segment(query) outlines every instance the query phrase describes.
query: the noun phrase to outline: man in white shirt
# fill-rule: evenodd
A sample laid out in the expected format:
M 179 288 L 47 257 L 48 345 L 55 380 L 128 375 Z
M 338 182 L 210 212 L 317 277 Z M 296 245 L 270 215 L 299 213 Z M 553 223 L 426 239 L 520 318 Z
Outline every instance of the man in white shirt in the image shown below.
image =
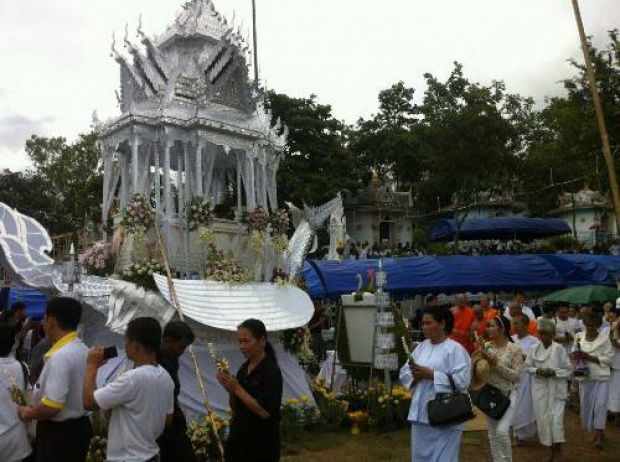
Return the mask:
M 60 461 L 67 462 L 81 462 L 85 460 L 93 433 L 88 413 L 82 406 L 82 385 L 86 368 L 87 348 L 77 336 L 77 328 L 81 320 L 82 306 L 77 300 L 67 297 L 55 297 L 48 301 L 43 326 L 47 337 L 52 343 L 51 349 L 44 355 L 45 364 L 34 390 L 35 406 L 20 406 L 20 418 L 25 421 L 37 420 L 36 454 L 38 462 Z
M 20 421 L 18 414 L 18 406 L 12 398 L 10 388 L 14 387 L 23 392 L 28 386 L 28 374 L 26 368 L 10 355 L 15 339 L 15 332 L 12 326 L 0 323 L 0 460 L 4 462 L 17 462 L 21 461 L 31 454 L 32 450 L 24 423 Z
M 525 299 L 523 293 L 518 293 L 514 298 L 514 303 L 521 307 L 521 313 L 527 316 L 529 320 L 534 320 L 537 318 L 531 308 L 524 305 L 524 301 Z M 504 311 L 503 316 L 509 320 L 513 319 L 510 312 L 510 304 Z
M 136 367 L 120 375 L 99 390 L 96 385 L 97 370 L 105 361 L 103 348 L 92 348 L 88 355 L 87 370 L 83 387 L 83 403 L 85 409 L 111 411 L 111 415 L 108 433 L 107 458 L 108 462 L 149 462 L 159 460 L 159 448 L 156 440 L 162 433 L 165 427 L 172 422 L 174 384 L 169 374 L 157 361 L 157 353 L 161 340 L 161 328 L 157 320 L 147 317 L 130 320 L 125 333 L 125 349 L 128 359 L 132 360 Z
M 569 307 L 566 305 L 561 305 L 556 310 L 556 317 L 555 321 L 556 327 L 556 332 L 554 341 L 562 345 L 568 354 L 571 350 L 574 340 L 574 336 L 578 329 L 579 328 L 577 319 L 569 317 Z

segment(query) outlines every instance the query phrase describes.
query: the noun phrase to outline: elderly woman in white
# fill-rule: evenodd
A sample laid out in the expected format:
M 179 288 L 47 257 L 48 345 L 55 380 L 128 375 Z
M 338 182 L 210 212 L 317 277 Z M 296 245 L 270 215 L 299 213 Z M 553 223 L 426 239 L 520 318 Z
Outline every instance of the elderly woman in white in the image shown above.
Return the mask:
M 563 421 L 565 405 L 568 394 L 567 389 L 567 381 L 572 369 L 566 349 L 560 344 L 553 341 L 556 332 L 556 328 L 553 322 L 548 320 L 540 320 L 538 324 L 538 332 L 542 342 L 530 348 L 525 363 L 525 371 L 532 376 L 532 399 L 536 404 L 534 411 L 540 443 L 551 448 L 550 462 L 561 453 L 561 443 L 565 442 Z
M 607 405 L 609 393 L 609 385 L 611 374 L 610 366 L 613 360 L 614 354 L 608 331 L 600 332 L 602 321 L 602 316 L 599 312 L 593 311 L 584 318 L 585 331 L 578 333 L 575 337 L 574 351 L 580 350 L 589 368 L 589 375 L 576 377 L 579 382 L 580 411 L 582 427 L 589 431 L 595 431 L 594 440 L 596 448 L 602 449 L 607 416 Z
M 451 375 L 458 390 L 468 390 L 471 376 L 471 360 L 466 350 L 458 343 L 448 338 L 454 324 L 454 316 L 446 307 L 428 307 L 423 310 L 421 326 L 426 339 L 415 348 L 408 363 L 401 368 L 400 379 L 403 385 L 414 390 L 408 418 L 411 423 L 412 462 L 458 462 L 463 424 L 445 427 L 433 427 L 429 426 L 427 407 L 430 400 L 434 399 L 437 393 L 446 393 L 451 392 L 448 375 Z

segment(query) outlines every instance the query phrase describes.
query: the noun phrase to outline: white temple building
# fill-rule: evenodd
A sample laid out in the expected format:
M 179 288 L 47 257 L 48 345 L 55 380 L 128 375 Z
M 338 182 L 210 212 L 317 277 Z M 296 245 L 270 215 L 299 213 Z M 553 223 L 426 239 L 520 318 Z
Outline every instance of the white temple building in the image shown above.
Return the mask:
M 249 47 L 237 28 L 216 11 L 211 0 L 193 0 L 186 5 L 170 27 L 158 37 L 147 37 L 138 25 L 139 43 L 132 43 L 126 30 L 123 48 L 113 41 L 111 54 L 120 67 L 120 91 L 117 95 L 122 114 L 103 123 L 94 118 L 94 125 L 99 134 L 104 166 L 103 223 L 116 210 L 122 210 L 135 193 L 150 197 L 163 221 L 169 254 L 174 265 L 196 266 L 190 262 L 194 253 L 186 224 L 186 208 L 194 198 L 206 198 L 215 206 L 235 198 L 230 208 L 233 220 L 216 220 L 214 228 L 220 242 L 232 247 L 240 245 L 241 228 L 236 218 L 259 205 L 271 210 L 277 209 L 276 175 L 281 155 L 286 150 L 287 130 L 278 120 L 274 125 L 270 112 L 264 105 L 262 92 L 257 83 L 250 80 L 248 71 Z
M 610 199 L 598 191 L 592 191 L 586 183 L 582 189 L 575 193 L 565 192 L 559 195 L 559 207 L 548 212 L 548 215 L 563 219 L 572 229 L 575 237 L 583 244 L 593 245 L 617 238 L 618 234 L 614 217 L 614 206 Z

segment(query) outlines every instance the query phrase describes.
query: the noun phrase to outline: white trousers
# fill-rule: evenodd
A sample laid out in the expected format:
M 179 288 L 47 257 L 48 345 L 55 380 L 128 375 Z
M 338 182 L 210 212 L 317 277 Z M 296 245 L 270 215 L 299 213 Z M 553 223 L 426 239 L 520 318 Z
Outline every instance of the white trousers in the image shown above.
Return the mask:
M 518 397 L 517 391 L 512 391 L 510 395 L 510 405 L 501 419 L 497 420 L 487 416 L 488 433 L 493 462 L 512 462 L 512 451 L 510 435 L 510 429 L 516 408 Z

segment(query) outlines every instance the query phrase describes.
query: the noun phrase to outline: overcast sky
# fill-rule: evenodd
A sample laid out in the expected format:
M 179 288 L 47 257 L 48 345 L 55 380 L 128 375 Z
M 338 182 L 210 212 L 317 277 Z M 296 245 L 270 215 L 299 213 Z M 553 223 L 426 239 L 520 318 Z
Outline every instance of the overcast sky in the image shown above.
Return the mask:
M 570 56 L 582 61 L 577 31 L 570 0 L 257 0 L 259 65 L 263 80 L 269 88 L 294 96 L 318 95 L 320 102 L 332 105 L 334 116 L 350 124 L 377 111 L 377 93 L 400 80 L 415 88 L 418 101 L 424 92 L 423 73 L 430 72 L 445 81 L 455 61 L 463 63 L 466 77 L 483 83 L 504 79 L 509 91 L 533 97 L 542 105 L 544 96 L 561 94 L 559 81 L 574 73 L 566 61 Z M 119 113 L 114 92 L 119 86 L 118 64 L 109 56 L 112 31 L 122 44 L 125 23 L 129 23 L 130 39 L 136 43 L 135 31 L 141 13 L 144 32 L 152 36 L 159 34 L 172 22 L 184 0 L 0 0 L 0 168 L 21 169 L 27 166 L 23 143 L 33 134 L 44 136 L 64 136 L 71 140 L 90 129 L 92 111 L 97 109 L 99 118 L 106 119 Z M 602 47 L 608 42 L 606 31 L 620 26 L 620 0 L 580 0 L 586 33 L 593 36 L 597 46 Z M 234 11 L 237 24 L 241 23 L 249 35 L 251 24 L 251 0 L 215 0 L 216 8 L 231 20 Z

